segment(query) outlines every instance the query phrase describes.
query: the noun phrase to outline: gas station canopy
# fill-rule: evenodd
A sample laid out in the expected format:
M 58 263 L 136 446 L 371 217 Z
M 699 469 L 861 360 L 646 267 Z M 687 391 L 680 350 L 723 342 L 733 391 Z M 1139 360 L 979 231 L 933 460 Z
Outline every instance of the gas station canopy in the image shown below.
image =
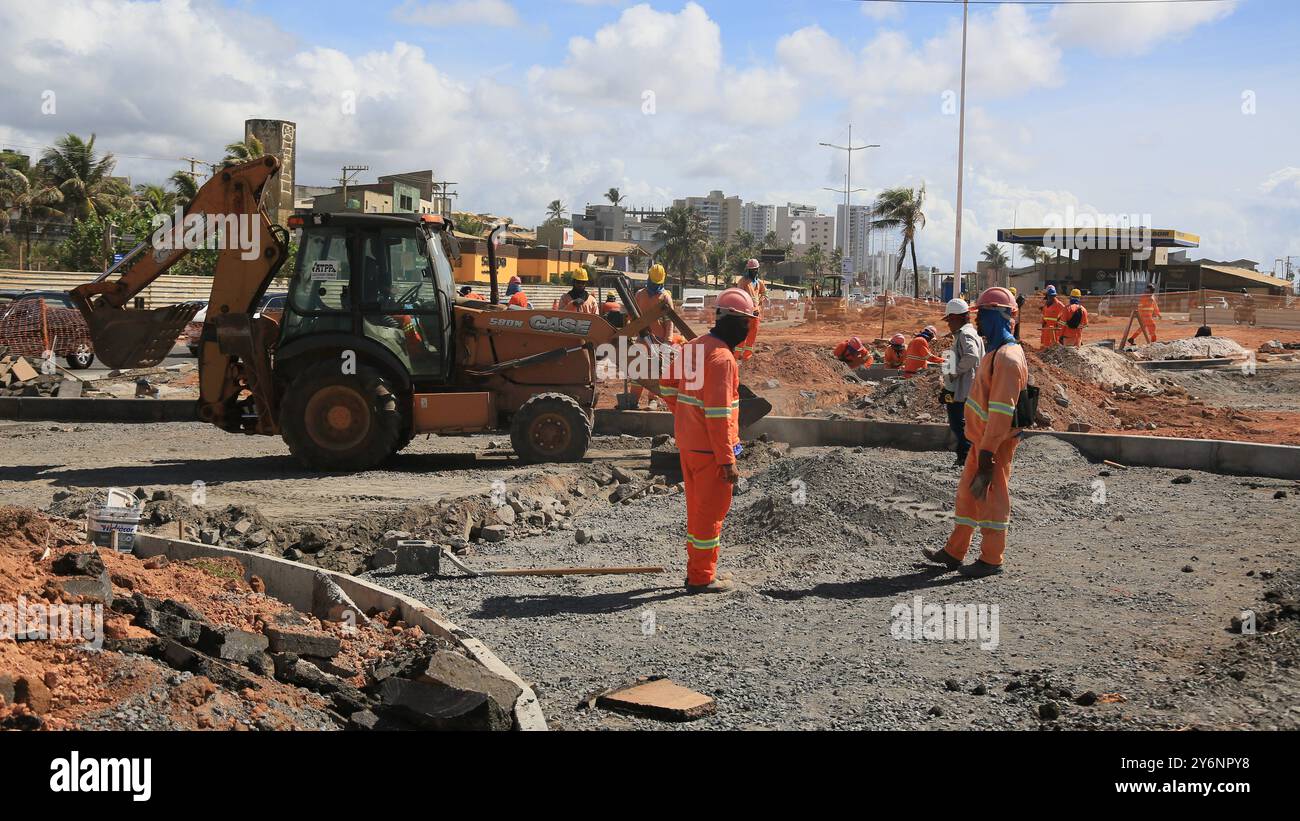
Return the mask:
M 998 229 L 997 241 L 1013 244 L 1066 249 L 1128 249 L 1170 247 L 1199 247 L 1199 236 L 1171 229 L 1152 229 L 1141 227 L 1058 227 L 1054 228 L 1032 228 Z

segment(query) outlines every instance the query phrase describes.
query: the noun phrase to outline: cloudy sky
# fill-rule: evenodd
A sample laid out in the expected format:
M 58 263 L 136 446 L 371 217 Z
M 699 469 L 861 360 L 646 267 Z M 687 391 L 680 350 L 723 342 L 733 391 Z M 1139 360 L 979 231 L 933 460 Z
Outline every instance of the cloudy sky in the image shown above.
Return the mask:
M 36 151 L 62 133 L 94 134 L 134 182 L 163 181 L 186 156 L 220 160 L 223 144 L 240 138 L 245 117 L 283 118 L 298 123 L 298 182 L 332 185 L 343 163 L 367 163 L 375 174 L 426 168 L 460 184 L 458 206 L 536 224 L 553 198 L 577 209 L 616 185 L 637 205 L 665 206 L 674 198 L 721 189 L 751 202 L 815 202 L 831 214 L 844 178 L 842 153 L 818 147 L 820 141 L 844 143 L 850 121 L 855 141 L 881 144 L 855 157 L 853 184 L 873 192 L 890 185 L 926 185 L 929 223 L 918 242 L 921 263 L 951 270 L 955 203 L 960 6 L 842 0 L 651 0 L 410 0 L 279 2 L 255 0 L 0 0 L 0 146 Z M 998 227 L 1040 225 L 1077 214 L 1134 215 L 1159 227 L 1200 233 L 1206 257 L 1259 259 L 1263 268 L 1300 247 L 1300 4 L 1293 0 L 1232 0 L 1130 5 L 971 5 L 962 264 L 969 268 Z

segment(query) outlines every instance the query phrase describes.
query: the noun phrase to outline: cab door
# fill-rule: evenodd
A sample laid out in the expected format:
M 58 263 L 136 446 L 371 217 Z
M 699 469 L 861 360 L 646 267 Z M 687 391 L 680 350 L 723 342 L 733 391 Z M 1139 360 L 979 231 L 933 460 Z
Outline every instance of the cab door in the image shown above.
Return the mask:
M 448 318 L 443 308 L 444 300 L 438 286 L 434 262 L 430 257 L 423 233 L 416 225 L 362 231 L 358 260 L 361 277 L 362 332 L 365 336 L 378 342 L 391 351 L 406 365 L 413 379 L 419 381 L 444 381 L 450 365 Z

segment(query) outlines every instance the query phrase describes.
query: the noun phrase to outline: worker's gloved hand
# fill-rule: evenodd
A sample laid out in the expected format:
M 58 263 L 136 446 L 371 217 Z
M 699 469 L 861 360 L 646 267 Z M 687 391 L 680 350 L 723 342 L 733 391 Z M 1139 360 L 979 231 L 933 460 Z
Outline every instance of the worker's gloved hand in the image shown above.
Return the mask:
M 720 468 L 724 481 L 734 485 L 739 481 L 740 475 L 734 463 L 720 465 Z
M 981 450 L 978 454 L 978 465 L 976 474 L 972 482 L 971 490 L 974 497 L 981 500 L 985 498 L 988 487 L 991 482 L 994 467 L 993 454 L 988 451 Z

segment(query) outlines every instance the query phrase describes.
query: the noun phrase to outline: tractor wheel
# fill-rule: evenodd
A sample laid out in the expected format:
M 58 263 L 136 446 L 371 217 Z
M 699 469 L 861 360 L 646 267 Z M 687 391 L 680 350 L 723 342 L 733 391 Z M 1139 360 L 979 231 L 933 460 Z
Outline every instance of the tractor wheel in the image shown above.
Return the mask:
M 533 396 L 514 415 L 511 427 L 511 439 L 514 451 L 524 463 L 571 462 L 582 459 L 589 447 L 593 422 L 572 397 L 558 393 L 545 393 Z
M 398 402 L 383 376 L 373 368 L 359 366 L 355 375 L 342 374 L 337 362 L 327 360 L 310 367 L 293 380 L 287 388 L 281 416 L 282 437 L 295 457 L 310 469 L 325 471 L 361 471 L 373 468 L 396 452 L 404 421 Z
M 94 363 L 94 354 L 84 348 L 69 354 L 65 357 L 69 369 L 74 370 L 79 370 L 88 368 Z

